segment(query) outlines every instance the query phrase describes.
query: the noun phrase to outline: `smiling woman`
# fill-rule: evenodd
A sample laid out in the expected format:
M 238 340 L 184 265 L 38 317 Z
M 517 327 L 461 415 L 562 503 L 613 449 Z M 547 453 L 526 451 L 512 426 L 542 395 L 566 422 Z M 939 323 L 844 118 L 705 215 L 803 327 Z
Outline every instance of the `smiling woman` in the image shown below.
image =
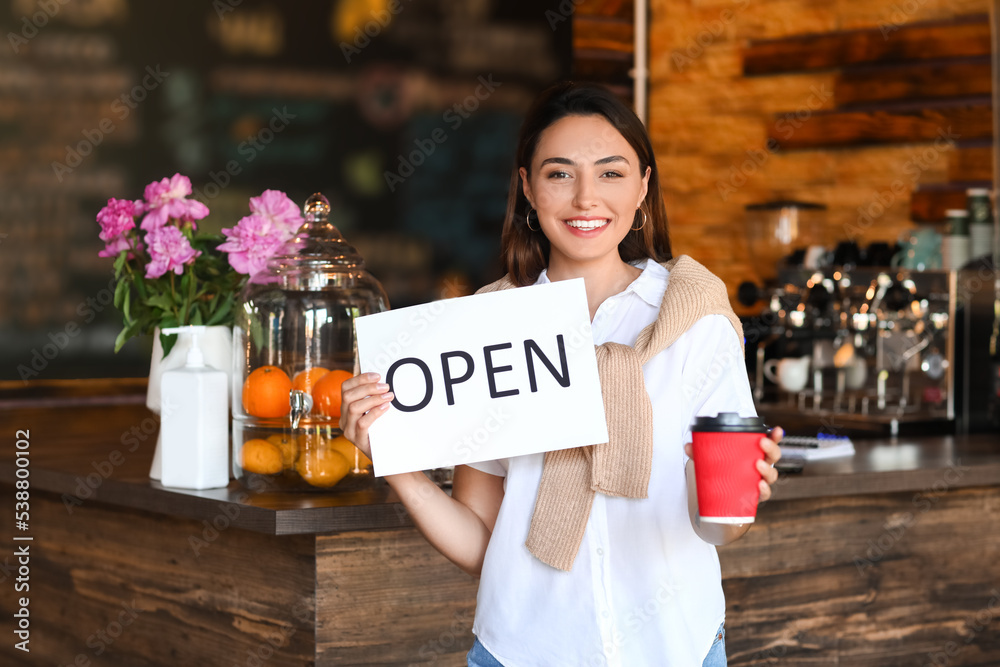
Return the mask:
M 540 231 L 549 242 L 548 276 L 552 280 L 561 280 L 580 276 L 583 271 L 601 271 L 615 278 L 611 293 L 617 293 L 638 277 L 640 270 L 623 262 L 618 251 L 619 244 L 631 232 L 642 232 L 647 217 L 641 206 L 647 192 L 651 166 L 641 167 L 638 154 L 604 117 L 572 115 L 561 119 L 548 128 L 539 142 L 531 168 L 531 176 L 525 166 L 519 169 L 525 197 L 536 212 Z M 594 294 L 590 305 L 592 319 L 599 305 L 609 294 Z M 592 137 L 592 141 L 581 144 L 578 137 Z M 641 221 L 635 227 L 635 218 L 641 214 Z
M 585 233 L 605 226 L 594 224 L 602 219 L 624 224 L 613 226 L 605 241 L 606 247 L 616 236 L 620 259 L 626 263 L 649 257 L 661 262 L 671 259 L 667 220 L 652 146 L 644 128 L 632 112 L 611 94 L 598 87 L 582 87 L 567 83 L 554 87 L 543 105 L 539 99 L 522 126 L 516 161 L 519 167 L 512 174 L 501 248 L 512 280 L 519 286 L 533 284 L 544 268 L 559 269 L 550 265 L 551 238 L 538 227 L 544 218 Z
M 521 129 L 502 236 L 503 256 L 509 275 L 481 289 L 481 293 L 579 278 L 584 279 L 609 438 L 607 443 L 456 466 L 451 497 L 421 473 L 386 476 L 426 538 L 448 558 L 480 579 L 470 666 L 492 665 L 617 664 L 725 665 L 724 600 L 715 546 L 738 540 L 750 526 L 699 522 L 693 463 L 685 451 L 694 418 L 725 412 L 755 415 L 744 363 L 719 368 L 718 358 L 743 359 L 742 332 L 722 282 L 690 257 L 672 258 L 655 160 L 643 124 L 612 92 L 597 86 L 562 82 L 537 98 Z M 344 382 L 343 433 L 363 451 L 370 451 L 368 428 L 394 404 L 390 381 L 368 372 Z M 777 472 L 770 466 L 780 458 L 777 432 L 758 441 L 763 454 L 746 473 L 759 475 L 759 499 L 768 500 Z M 658 587 L 671 591 L 647 623 L 630 622 Z M 550 418 L 557 426 L 580 417 L 552 409 Z

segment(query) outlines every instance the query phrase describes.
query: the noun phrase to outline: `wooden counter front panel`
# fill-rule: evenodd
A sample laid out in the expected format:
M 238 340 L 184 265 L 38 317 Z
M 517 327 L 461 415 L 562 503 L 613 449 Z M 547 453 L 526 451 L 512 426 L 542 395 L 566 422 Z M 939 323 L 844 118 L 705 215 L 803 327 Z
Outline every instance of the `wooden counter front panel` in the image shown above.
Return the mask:
M 31 493 L 31 543 L 31 554 L 30 592 L 16 594 L 10 578 L 0 588 L 2 609 L 15 610 L 15 595 L 30 595 L 30 654 L 14 649 L 12 636 L 0 646 L 0 665 L 147 667 L 154 665 L 224 666 L 262 664 L 272 667 L 303 667 L 314 662 L 314 536 L 272 536 L 236 529 L 224 529 L 212 535 L 201 522 L 86 502 L 70 515 L 56 494 Z M 14 533 L 8 516 L 0 525 Z M 10 498 L 11 487 L 3 486 L 3 497 Z M 206 540 L 194 546 L 191 538 Z M 249 661 L 252 653 L 260 662 Z
M 435 550 L 415 528 L 397 530 L 354 532 L 317 537 L 316 558 L 317 665 L 403 665 L 464 666 L 473 641 L 472 631 L 478 580 L 464 573 Z
M 727 650 L 730 666 L 777 664 L 788 666 L 912 667 L 916 665 L 1000 665 L 1000 494 L 1000 487 L 979 487 L 945 490 L 943 478 L 937 490 L 774 502 L 761 507 L 757 523 L 743 539 L 719 550 L 727 602 Z

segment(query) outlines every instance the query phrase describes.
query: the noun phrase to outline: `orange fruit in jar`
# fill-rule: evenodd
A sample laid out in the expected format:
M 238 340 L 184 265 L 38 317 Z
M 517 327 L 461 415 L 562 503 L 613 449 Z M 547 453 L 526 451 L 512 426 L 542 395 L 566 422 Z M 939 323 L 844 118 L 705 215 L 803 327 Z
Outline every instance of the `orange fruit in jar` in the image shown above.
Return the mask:
M 263 366 L 252 371 L 246 379 L 243 386 L 242 397 L 243 409 L 251 416 L 266 418 L 282 417 L 288 415 L 290 411 L 289 395 L 292 388 L 292 382 L 286 373 L 276 366 Z
M 293 379 L 293 388 L 311 394 L 314 385 L 324 376 L 330 372 L 329 369 L 321 367 L 312 367 L 301 371 L 296 374 Z
M 312 486 L 324 488 L 331 487 L 344 478 L 352 468 L 352 464 L 340 453 L 324 446 L 308 447 L 301 453 L 296 466 L 296 470 L 303 479 Z
M 314 411 L 326 416 L 339 418 L 341 414 L 341 404 L 342 400 L 341 387 L 344 381 L 353 377 L 353 373 L 345 370 L 332 370 L 317 381 L 312 391 L 312 395 L 314 402 Z
M 244 470 L 254 473 L 263 474 L 276 474 L 281 472 L 283 467 L 281 450 L 275 444 L 262 439 L 251 439 L 243 444 L 241 451 L 241 465 Z
M 298 442 L 293 436 L 281 434 L 275 434 L 268 437 L 267 441 L 277 446 L 281 453 L 283 469 L 293 469 L 299 452 Z
M 356 463 L 357 468 L 365 468 L 372 463 L 370 459 L 348 439 L 342 435 L 329 441 L 327 446 L 334 451 L 338 452 L 348 460 L 354 470 Z

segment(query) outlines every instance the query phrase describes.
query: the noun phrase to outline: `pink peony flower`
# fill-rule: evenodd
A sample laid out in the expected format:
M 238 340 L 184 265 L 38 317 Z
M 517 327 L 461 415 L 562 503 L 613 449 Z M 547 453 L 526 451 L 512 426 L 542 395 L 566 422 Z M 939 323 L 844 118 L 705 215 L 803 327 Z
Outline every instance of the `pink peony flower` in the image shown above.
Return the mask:
M 106 242 L 110 242 L 130 230 L 135 228 L 135 217 L 143 212 L 143 202 L 137 201 L 109 198 L 106 206 L 97 214 L 97 220 L 101 226 L 100 239 Z
M 106 244 L 105 249 L 98 252 L 98 257 L 103 257 L 116 258 L 122 250 L 131 250 L 126 257 L 131 260 L 135 255 L 131 251 L 133 247 L 128 238 L 124 235 L 120 235 L 109 240 Z M 142 246 L 141 242 L 136 241 L 136 250 L 141 250 Z
M 249 206 L 252 213 L 259 215 L 267 219 L 276 226 L 287 230 L 293 236 L 304 222 L 298 206 L 283 192 L 275 190 L 266 190 L 260 196 L 250 198 Z
M 192 193 L 192 187 L 189 178 L 178 173 L 169 179 L 165 178 L 151 183 L 146 186 L 144 193 L 146 204 L 146 214 L 140 226 L 144 230 L 148 232 L 161 227 L 171 218 L 192 222 L 206 217 L 209 213 L 209 209 L 203 203 L 185 198 Z
M 258 213 L 242 218 L 235 227 L 221 230 L 228 240 L 218 246 L 218 249 L 229 253 L 229 264 L 238 272 L 252 276 L 264 269 L 269 258 L 291 235 L 287 229 L 275 224 L 268 218 Z
M 178 228 L 170 226 L 163 226 L 147 232 L 146 241 L 150 257 L 150 261 L 146 268 L 145 278 L 158 278 L 171 270 L 176 274 L 181 275 L 184 265 L 194 261 L 201 253 L 192 248 L 189 241 Z

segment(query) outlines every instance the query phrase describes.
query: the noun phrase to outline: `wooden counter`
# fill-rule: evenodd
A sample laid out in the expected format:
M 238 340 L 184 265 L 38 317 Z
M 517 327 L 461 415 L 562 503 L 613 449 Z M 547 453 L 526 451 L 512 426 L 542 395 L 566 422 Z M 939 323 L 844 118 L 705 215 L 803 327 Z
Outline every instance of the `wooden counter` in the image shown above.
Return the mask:
M 103 403 L 58 398 L 41 405 L 0 400 L 0 422 L 11 440 L 0 463 L 0 480 L 9 503 L 15 477 L 14 442 L 16 429 L 30 430 L 30 529 L 16 531 L 11 510 L 2 512 L 2 535 L 32 536 L 32 542 L 12 542 L 0 554 L 0 596 L 5 610 L 17 608 L 15 546 L 30 544 L 30 655 L 13 649 L 15 638 L 0 648 L 0 665 L 47 665 L 461 665 L 470 643 L 477 584 L 428 546 L 385 484 L 352 493 L 249 495 L 234 483 L 226 490 L 195 492 L 169 490 L 147 479 L 158 424 L 137 395 L 122 394 Z M 1000 664 L 1000 588 L 1000 437 L 985 436 L 859 441 L 855 457 L 811 463 L 802 474 L 782 475 L 752 531 L 742 540 L 720 550 L 728 603 L 727 638 L 730 665 L 924 665 L 940 653 L 950 666 Z

